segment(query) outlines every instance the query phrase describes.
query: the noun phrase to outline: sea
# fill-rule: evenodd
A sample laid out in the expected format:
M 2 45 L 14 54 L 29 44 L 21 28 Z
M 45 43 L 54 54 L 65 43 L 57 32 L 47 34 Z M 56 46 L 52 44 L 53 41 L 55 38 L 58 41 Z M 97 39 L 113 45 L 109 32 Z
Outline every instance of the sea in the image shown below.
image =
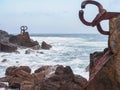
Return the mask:
M 12 52 L 14 53 L 6 53 L 0 52 L 0 77 L 4 77 L 6 68 L 10 66 L 30 66 L 30 67 L 32 70 L 32 72 L 38 68 L 45 65 L 57 65 L 70 66 L 74 73 L 82 76 L 86 78 L 87 79 L 89 79 L 89 73 L 90 72 L 86 71 L 86 67 L 89 65 L 90 57 L 90 53 L 92 53 L 96 51 L 103 51 L 104 49 L 104 48 L 108 47 L 108 37 L 104 35 L 98 34 L 34 34 L 30 36 L 31 38 L 32 39 L 38 41 L 41 45 L 42 41 L 44 41 L 49 44 L 53 46 L 52 47 L 50 50 L 42 50 L 44 49 L 36 50 L 31 50 L 31 53 L 29 54 L 25 54 L 25 51 L 29 49 L 30 48 L 23 48 L 25 49 L 18 48 L 18 52 L 20 53 Z M 1 62 L 4 60 L 6 60 L 5 62 Z

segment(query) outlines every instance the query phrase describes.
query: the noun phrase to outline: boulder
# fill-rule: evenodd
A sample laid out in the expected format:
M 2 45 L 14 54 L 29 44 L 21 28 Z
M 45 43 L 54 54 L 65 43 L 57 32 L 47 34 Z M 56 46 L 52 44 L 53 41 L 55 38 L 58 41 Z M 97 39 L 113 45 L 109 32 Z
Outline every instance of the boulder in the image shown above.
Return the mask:
M 41 45 L 42 50 L 43 49 L 47 49 L 47 50 L 53 47 L 49 44 L 47 44 L 44 40 Z
M 17 50 L 17 46 L 13 44 L 9 43 L 6 43 L 0 42 L 0 51 L 3 52 L 15 52 Z
M 8 67 L 6 70 L 5 75 L 8 76 L 13 76 L 14 74 L 14 70 L 18 68 L 14 66 L 10 66 L 12 67 Z
M 18 38 L 15 39 L 16 40 L 16 39 L 19 39 L 17 40 L 18 42 L 17 41 L 18 45 L 20 45 L 20 46 L 24 46 L 24 47 L 33 47 L 40 44 L 37 41 L 33 41 L 32 39 L 31 40 L 28 32 L 24 32 L 23 34 L 19 34 L 16 37 Z M 14 39 L 13 39 L 14 40 Z
M 4 62 L 3 63 L 9 60 L 5 59 L 4 59 L 0 62 Z
M 83 85 L 86 84 L 87 82 L 87 80 L 82 77 L 80 75 L 79 78 L 81 77 L 81 79 L 79 79 L 78 78 L 79 77 L 74 76 L 74 75 L 70 67 L 68 66 L 64 67 L 62 66 L 58 66 L 56 69 L 55 74 L 50 77 L 44 81 L 43 82 L 40 89 L 38 89 L 38 90 L 42 89 L 40 90 L 68 90 L 66 89 L 71 90 L 82 90 L 82 85 L 85 86 Z M 78 79 L 78 80 L 77 82 L 77 78 Z M 82 81 L 83 81 L 85 82 L 81 82 Z M 84 83 L 84 84 L 81 84 L 83 83 Z
M 29 54 L 34 51 L 30 49 L 27 49 L 25 52 L 25 54 Z
M 22 66 L 18 67 L 12 66 L 10 68 L 9 66 L 6 70 L 5 75 L 10 76 L 14 76 L 14 74 L 18 71 L 22 70 L 28 73 L 31 73 L 31 69 L 27 66 Z

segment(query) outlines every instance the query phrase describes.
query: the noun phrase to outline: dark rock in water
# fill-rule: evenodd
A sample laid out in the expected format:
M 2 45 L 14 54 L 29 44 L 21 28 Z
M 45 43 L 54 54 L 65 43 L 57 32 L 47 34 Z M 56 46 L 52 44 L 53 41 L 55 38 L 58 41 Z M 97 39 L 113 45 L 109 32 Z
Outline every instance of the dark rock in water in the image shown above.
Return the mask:
M 0 51 L 3 52 L 15 52 L 17 50 L 17 46 L 13 45 L 14 44 L 0 42 Z
M 8 59 L 4 59 L 0 62 L 6 62 L 7 60 Z
M 19 63 L 19 61 L 16 61 L 16 63 Z
M 47 44 L 44 40 L 41 45 L 41 48 L 44 49 L 49 49 L 53 47 L 49 44 Z
M 33 52 L 33 50 L 29 49 L 25 51 L 25 54 L 31 54 L 29 53 Z
M 44 52 L 41 52 L 37 51 L 37 53 L 42 54 L 44 54 Z

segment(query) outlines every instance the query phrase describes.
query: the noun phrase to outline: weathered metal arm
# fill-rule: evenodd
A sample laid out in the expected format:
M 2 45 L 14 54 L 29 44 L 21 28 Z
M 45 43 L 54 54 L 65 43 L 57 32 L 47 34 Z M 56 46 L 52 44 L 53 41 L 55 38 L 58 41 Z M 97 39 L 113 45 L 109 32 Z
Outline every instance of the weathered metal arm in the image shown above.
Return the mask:
M 108 31 L 104 31 L 101 26 L 99 22 L 97 25 L 97 27 L 98 31 L 102 34 L 106 35 L 110 35 L 110 32 Z
M 84 9 L 87 4 L 93 4 L 97 6 L 99 11 L 99 12 L 95 18 L 92 22 L 87 22 L 84 18 L 84 11 L 82 10 L 79 11 L 79 17 L 82 22 L 83 23 L 88 26 L 96 26 L 98 30 L 101 34 L 108 35 L 111 33 L 108 31 L 104 31 L 101 26 L 100 23 L 102 20 L 109 20 L 113 18 L 118 16 L 119 14 L 120 16 L 120 13 L 116 12 L 107 12 L 104 8 L 103 10 L 103 6 L 99 3 L 95 1 L 91 0 L 87 1 L 83 1 L 81 5 L 81 8 Z
M 84 8 L 86 8 L 84 7 L 88 4 L 92 4 L 97 6 L 99 10 L 100 14 L 103 10 L 103 6 L 99 3 L 95 1 L 83 1 L 81 5 L 82 10 Z
M 79 17 L 82 22 L 83 23 L 88 26 L 92 26 L 92 22 L 88 22 L 84 19 L 84 15 L 82 14 L 84 14 L 83 10 L 80 10 L 79 13 Z

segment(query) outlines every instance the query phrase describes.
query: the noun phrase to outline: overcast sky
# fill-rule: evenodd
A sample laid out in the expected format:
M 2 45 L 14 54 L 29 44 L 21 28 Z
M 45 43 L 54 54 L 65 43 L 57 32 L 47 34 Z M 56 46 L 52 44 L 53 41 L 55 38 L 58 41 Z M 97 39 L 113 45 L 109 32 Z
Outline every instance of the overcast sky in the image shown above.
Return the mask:
M 31 33 L 98 33 L 96 28 L 86 26 L 82 24 L 78 17 L 78 13 L 81 8 L 80 5 L 83 0 L 0 0 L 0 29 L 8 31 L 10 33 L 19 33 L 20 31 L 20 27 L 21 25 L 25 25 L 28 26 L 29 29 L 27 30 Z M 120 11 L 120 0 L 97 0 L 95 1 L 99 1 L 107 11 L 117 12 Z M 93 5 L 88 5 L 85 9 L 85 18 L 89 21 L 90 21 L 95 17 L 98 12 L 98 8 Z M 108 30 L 108 21 L 104 22 L 103 27 L 106 30 Z

